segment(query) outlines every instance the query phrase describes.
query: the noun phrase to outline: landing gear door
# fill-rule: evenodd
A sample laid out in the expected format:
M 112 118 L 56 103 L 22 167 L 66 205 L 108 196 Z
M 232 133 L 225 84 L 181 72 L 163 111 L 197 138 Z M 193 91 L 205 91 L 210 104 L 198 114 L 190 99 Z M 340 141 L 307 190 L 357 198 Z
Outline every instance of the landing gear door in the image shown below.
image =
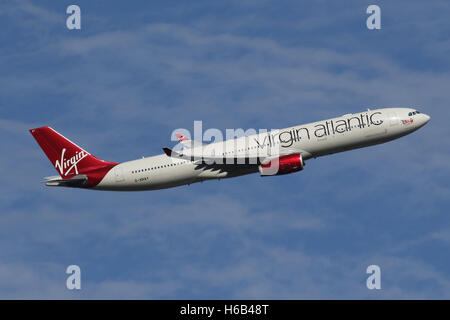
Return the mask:
M 115 182 L 123 182 L 125 180 L 124 177 L 123 172 L 123 168 L 119 167 L 115 167 L 114 170 Z

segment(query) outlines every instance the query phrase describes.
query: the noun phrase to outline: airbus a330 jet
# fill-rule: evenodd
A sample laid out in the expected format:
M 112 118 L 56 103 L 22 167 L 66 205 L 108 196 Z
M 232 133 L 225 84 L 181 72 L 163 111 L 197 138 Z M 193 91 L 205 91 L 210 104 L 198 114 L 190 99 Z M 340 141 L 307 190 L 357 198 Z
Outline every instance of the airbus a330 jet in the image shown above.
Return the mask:
M 73 187 L 100 190 L 127 191 L 164 189 L 214 179 L 230 178 L 258 172 L 262 176 L 273 176 L 293 173 L 304 169 L 306 160 L 331 154 L 384 143 L 412 133 L 426 124 L 431 117 L 412 108 L 385 108 L 344 115 L 336 118 L 270 131 L 207 144 L 177 134 L 181 148 L 175 149 L 163 148 L 163 154 L 121 163 L 110 162 L 98 159 L 48 126 L 29 130 L 60 175 L 45 178 L 46 186 Z

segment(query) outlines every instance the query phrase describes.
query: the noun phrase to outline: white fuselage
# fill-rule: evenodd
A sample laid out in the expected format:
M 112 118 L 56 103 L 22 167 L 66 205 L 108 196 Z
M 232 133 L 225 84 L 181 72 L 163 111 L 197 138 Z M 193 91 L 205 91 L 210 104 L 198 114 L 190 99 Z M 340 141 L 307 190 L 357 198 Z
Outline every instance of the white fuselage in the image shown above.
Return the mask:
M 420 113 L 412 114 L 416 109 L 404 108 L 386 108 L 345 115 L 340 117 L 263 133 L 213 143 L 182 151 L 186 155 L 203 154 L 212 155 L 221 155 L 225 158 L 251 158 L 255 155 L 262 156 L 268 156 L 281 155 L 289 153 L 300 153 L 305 160 L 343 151 L 374 145 L 386 142 L 408 134 L 420 128 L 428 122 L 430 116 Z M 254 163 L 227 165 L 206 165 L 193 160 L 187 160 L 174 158 L 164 154 L 121 163 L 107 173 L 100 183 L 94 188 L 102 190 L 121 190 L 126 191 L 163 189 L 203 181 L 209 179 L 217 179 L 233 177 L 258 172 L 258 165 Z

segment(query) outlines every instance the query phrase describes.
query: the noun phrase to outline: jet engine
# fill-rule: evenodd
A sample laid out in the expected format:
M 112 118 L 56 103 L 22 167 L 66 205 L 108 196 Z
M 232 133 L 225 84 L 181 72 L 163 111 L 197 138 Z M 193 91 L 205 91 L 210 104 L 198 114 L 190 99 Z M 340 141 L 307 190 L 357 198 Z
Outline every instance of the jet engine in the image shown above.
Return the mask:
M 301 154 L 292 154 L 290 155 L 283 156 L 270 160 L 269 162 L 261 164 L 258 168 L 261 175 L 262 176 L 276 175 L 280 175 L 287 174 L 303 170 L 305 163 L 303 159 Z

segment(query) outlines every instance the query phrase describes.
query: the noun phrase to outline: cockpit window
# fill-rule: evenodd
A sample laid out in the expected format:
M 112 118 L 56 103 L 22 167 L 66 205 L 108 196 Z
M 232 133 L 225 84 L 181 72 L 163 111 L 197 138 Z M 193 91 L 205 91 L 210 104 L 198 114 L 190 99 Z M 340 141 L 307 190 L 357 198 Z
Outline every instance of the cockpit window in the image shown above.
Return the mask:
M 417 114 L 421 114 L 420 113 L 419 111 L 413 111 L 415 112 L 410 112 L 409 111 L 408 116 L 412 116 Z

